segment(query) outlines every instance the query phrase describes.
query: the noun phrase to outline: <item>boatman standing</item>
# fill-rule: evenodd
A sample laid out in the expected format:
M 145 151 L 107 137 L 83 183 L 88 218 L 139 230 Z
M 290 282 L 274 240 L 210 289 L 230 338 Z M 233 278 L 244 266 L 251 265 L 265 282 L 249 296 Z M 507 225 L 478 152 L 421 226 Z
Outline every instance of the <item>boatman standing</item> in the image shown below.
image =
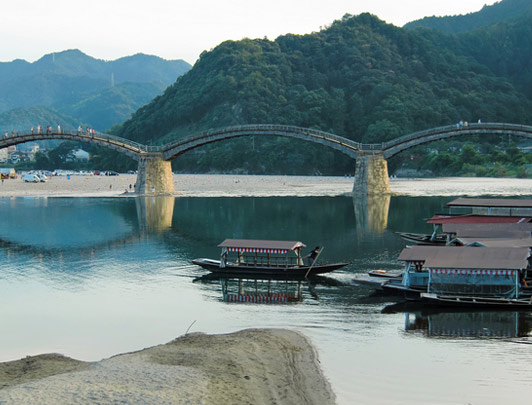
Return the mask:
M 318 246 L 316 246 L 314 250 L 310 252 L 307 256 L 309 266 L 312 266 L 316 259 L 320 251 L 320 247 Z

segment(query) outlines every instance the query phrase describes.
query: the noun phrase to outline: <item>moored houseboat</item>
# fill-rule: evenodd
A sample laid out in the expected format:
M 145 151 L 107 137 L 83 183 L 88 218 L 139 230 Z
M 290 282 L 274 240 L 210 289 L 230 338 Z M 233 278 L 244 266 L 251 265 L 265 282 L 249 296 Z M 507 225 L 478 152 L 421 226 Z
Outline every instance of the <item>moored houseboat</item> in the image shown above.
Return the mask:
M 429 276 L 426 293 L 420 294 L 420 299 L 427 304 L 471 306 L 521 306 L 529 304 L 531 299 L 530 260 L 530 247 L 445 247 L 425 261 Z
M 409 243 L 416 244 L 437 245 L 442 246 L 448 244 L 453 238 L 453 233 L 448 228 L 453 225 L 457 227 L 467 225 L 476 226 L 492 226 L 496 227 L 518 225 L 524 225 L 521 229 L 525 229 L 528 225 L 532 228 L 532 199 L 502 199 L 470 198 L 458 198 L 446 204 L 449 209 L 449 213 L 445 214 L 436 214 L 427 220 L 427 223 L 433 225 L 433 232 L 429 234 L 400 233 L 400 236 Z
M 220 260 L 204 258 L 194 259 L 193 263 L 214 273 L 236 275 L 268 276 L 285 277 L 304 277 L 331 272 L 345 266 L 350 263 L 340 263 L 328 264 L 322 263 L 317 260 L 323 250 L 317 246 L 308 256 L 302 256 L 302 249 L 307 246 L 299 241 L 250 240 L 244 239 L 226 239 L 217 246 L 222 248 Z

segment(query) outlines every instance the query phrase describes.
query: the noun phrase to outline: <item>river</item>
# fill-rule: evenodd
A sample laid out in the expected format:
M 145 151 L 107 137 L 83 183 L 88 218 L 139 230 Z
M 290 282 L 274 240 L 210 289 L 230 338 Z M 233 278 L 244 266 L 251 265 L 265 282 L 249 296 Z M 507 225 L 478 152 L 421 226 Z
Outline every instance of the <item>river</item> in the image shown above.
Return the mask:
M 77 359 L 90 361 L 163 343 L 187 332 L 227 333 L 246 328 L 278 327 L 295 329 L 309 336 L 318 349 L 321 364 L 341 404 L 495 404 L 528 401 L 528 388 L 532 385 L 531 314 L 515 312 L 430 312 L 421 308 L 396 308 L 394 298 L 376 295 L 352 283 L 353 275 L 375 269 L 401 269 L 396 258 L 405 245 L 396 232 L 428 232 L 430 228 L 423 220 L 443 210 L 452 197 L 382 197 L 367 201 L 343 197 L 138 198 L 57 198 L 35 197 L 0 198 L 0 253 L 3 265 L 0 273 L 1 327 L 0 362 L 40 353 L 57 352 Z M 206 272 L 190 263 L 195 257 L 219 257 L 218 243 L 227 238 L 302 240 L 309 251 L 316 245 L 324 246 L 321 259 L 331 262 L 346 261 L 352 264 L 312 284 L 301 285 L 302 300 L 293 303 L 263 304 L 224 302 L 221 281 L 203 278 Z M 299 287 L 293 283 L 272 283 L 280 293 L 292 293 Z M 240 285 L 250 292 L 268 287 L 262 282 Z M 227 284 L 228 291 L 238 292 L 238 281 Z

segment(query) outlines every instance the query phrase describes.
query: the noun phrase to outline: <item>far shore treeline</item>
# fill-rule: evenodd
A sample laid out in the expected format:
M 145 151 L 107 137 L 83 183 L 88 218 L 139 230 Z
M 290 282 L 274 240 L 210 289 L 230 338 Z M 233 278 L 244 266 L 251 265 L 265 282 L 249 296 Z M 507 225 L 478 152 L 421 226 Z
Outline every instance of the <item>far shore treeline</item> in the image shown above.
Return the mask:
M 203 52 L 195 65 L 159 96 L 135 112 L 130 119 L 110 130 L 113 134 L 147 144 L 162 144 L 212 128 L 243 124 L 266 123 L 294 125 L 319 129 L 365 143 L 382 142 L 416 131 L 459 122 L 502 122 L 532 125 L 532 3 L 521 0 L 504 0 L 470 15 L 462 23 L 454 17 L 421 20 L 401 28 L 388 24 L 369 14 L 356 16 L 346 15 L 317 32 L 306 35 L 284 35 L 274 39 L 245 39 L 238 41 L 225 41 L 212 50 Z M 283 138 L 244 137 L 212 144 L 185 154 L 174 161 L 174 170 L 185 172 L 223 172 L 259 174 L 353 174 L 354 162 L 340 153 L 315 144 Z M 532 156 L 519 148 L 529 144 L 521 139 L 495 136 L 441 141 L 404 152 L 390 161 L 390 174 L 408 171 L 425 175 L 528 176 L 528 164 L 532 164 Z M 98 168 L 121 170 L 135 168 L 136 163 L 111 151 L 93 147 L 88 165 Z M 54 156 L 40 156 L 39 165 L 61 164 L 50 160 Z

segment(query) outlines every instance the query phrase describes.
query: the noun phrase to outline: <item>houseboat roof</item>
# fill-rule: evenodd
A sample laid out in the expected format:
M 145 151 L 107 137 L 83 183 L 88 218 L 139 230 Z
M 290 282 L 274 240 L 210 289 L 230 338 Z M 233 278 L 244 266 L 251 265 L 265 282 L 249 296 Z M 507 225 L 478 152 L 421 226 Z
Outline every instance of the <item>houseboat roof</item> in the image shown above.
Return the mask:
M 459 224 L 478 224 L 482 223 L 487 224 L 510 223 L 526 223 L 531 221 L 532 217 L 491 216 L 475 215 L 454 215 L 436 214 L 427 221 L 427 223 L 432 224 L 444 224 L 448 223 Z
M 306 245 L 299 241 L 286 241 L 264 240 L 233 239 L 226 239 L 218 245 L 218 247 L 227 248 L 231 251 L 253 252 L 260 253 L 285 253 L 300 248 L 306 247 Z
M 532 247 L 532 238 L 508 238 L 504 237 L 498 238 L 485 238 L 463 237 L 458 237 L 452 243 L 460 244 L 466 247 L 470 246 L 485 247 L 491 248 L 496 247 L 505 247 L 509 248 L 514 247 Z
M 499 246 L 493 247 L 428 246 L 418 245 L 403 249 L 398 258 L 399 261 L 416 262 L 424 262 L 424 267 L 437 268 L 476 269 L 522 269 L 527 267 L 530 254 L 530 249 L 525 243 L 525 246 L 516 247 L 510 246 L 503 247 Z
M 439 247 L 439 251 L 432 253 L 425 261 L 424 266 L 433 269 L 491 269 L 514 270 L 524 269 L 528 267 L 528 259 L 530 255 L 530 247 L 493 247 L 489 248 L 485 247 Z
M 532 238 L 532 223 L 469 223 L 465 224 L 459 223 L 444 223 L 442 226 L 442 232 L 448 234 L 454 234 L 460 237 L 502 238 L 500 237 L 514 238 Z
M 405 248 L 400 254 L 398 260 L 402 261 L 421 262 L 425 261 L 429 256 L 436 254 L 437 251 L 443 248 L 442 246 L 431 246 L 419 245 L 415 245 L 410 247 Z
M 510 199 L 470 198 L 458 198 L 446 204 L 449 207 L 475 207 L 498 208 L 500 207 L 505 208 L 532 208 L 532 199 Z

